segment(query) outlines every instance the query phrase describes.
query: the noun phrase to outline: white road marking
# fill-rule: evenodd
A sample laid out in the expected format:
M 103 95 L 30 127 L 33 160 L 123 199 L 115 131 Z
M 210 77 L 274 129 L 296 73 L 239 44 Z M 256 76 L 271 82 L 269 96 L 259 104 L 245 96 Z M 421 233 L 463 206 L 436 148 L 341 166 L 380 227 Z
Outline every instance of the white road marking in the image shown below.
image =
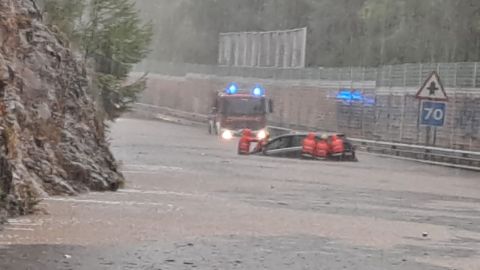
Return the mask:
M 26 228 L 10 227 L 8 226 L 3 229 L 6 231 L 34 231 L 34 229 L 32 228 Z
M 39 221 L 38 222 L 34 222 L 33 220 L 25 218 L 19 218 L 15 219 L 11 219 L 7 220 L 7 223 L 5 227 L 5 231 L 34 231 L 33 227 L 37 227 L 43 225 L 43 222 Z
M 41 226 L 44 225 L 40 223 L 24 224 L 20 224 L 8 222 L 11 226 L 27 226 L 25 227 L 32 226 Z
M 29 219 L 9 219 L 7 222 L 7 224 L 14 226 L 39 226 L 43 225 L 43 222 L 41 221 L 34 222 L 33 220 Z
M 157 165 L 134 164 L 133 164 L 128 164 L 130 165 L 124 165 L 124 172 L 139 173 L 151 172 L 166 171 L 183 171 L 184 169 L 180 167 L 171 166 Z
M 82 203 L 103 204 L 110 205 L 121 205 L 122 203 L 123 202 L 112 201 L 108 201 L 92 200 L 82 199 L 64 198 L 47 198 L 43 200 L 46 201 L 52 201 L 63 202 Z
M 136 206 L 156 206 L 167 207 L 169 212 L 170 211 L 177 211 L 182 209 L 180 208 L 170 204 L 159 203 L 151 202 L 147 202 L 125 201 L 112 201 L 100 200 L 86 199 L 64 198 L 56 197 L 58 198 L 47 198 L 43 200 L 45 201 L 58 202 L 64 202 L 86 204 L 94 204 L 113 205 Z
M 156 174 L 159 172 L 157 171 L 140 171 L 128 170 L 124 170 L 126 171 L 122 171 L 122 173 L 129 174 Z
M 123 190 L 118 190 L 119 193 L 123 193 L 142 194 L 161 195 L 170 195 L 188 197 L 206 197 L 206 195 L 190 193 L 181 192 L 165 191 L 158 191 L 146 190 L 126 189 L 121 189 Z

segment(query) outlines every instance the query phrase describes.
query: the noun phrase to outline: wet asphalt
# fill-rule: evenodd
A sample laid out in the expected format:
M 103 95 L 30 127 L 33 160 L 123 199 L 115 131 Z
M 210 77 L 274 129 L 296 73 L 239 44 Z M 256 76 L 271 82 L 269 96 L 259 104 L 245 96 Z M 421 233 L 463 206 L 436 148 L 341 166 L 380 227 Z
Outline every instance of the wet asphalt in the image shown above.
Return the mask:
M 471 172 L 379 157 L 360 153 L 358 163 L 320 162 L 270 158 L 258 156 L 241 157 L 236 155 L 235 142 L 226 142 L 206 134 L 206 129 L 169 123 L 121 118 L 112 128 L 112 149 L 127 179 L 127 187 L 115 193 L 92 193 L 74 197 L 57 197 L 46 199 L 41 205 L 45 213 L 10 220 L 10 224 L 0 234 L 0 270 L 93 269 L 350 269 L 360 270 L 409 269 L 441 269 L 480 270 L 480 173 Z

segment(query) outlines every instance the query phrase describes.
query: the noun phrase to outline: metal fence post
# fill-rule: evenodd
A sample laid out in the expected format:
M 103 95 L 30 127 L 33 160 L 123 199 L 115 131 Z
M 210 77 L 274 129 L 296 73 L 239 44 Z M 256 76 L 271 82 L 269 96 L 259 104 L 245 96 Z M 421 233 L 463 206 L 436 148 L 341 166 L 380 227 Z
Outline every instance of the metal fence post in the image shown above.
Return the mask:
M 455 63 L 455 67 L 454 80 L 454 87 L 457 87 L 458 83 L 458 63 Z
M 418 65 L 420 66 L 419 71 L 419 84 L 417 85 L 421 86 L 423 81 L 423 64 L 421 63 Z
M 402 141 L 404 136 L 404 129 L 405 119 L 406 101 L 408 93 L 407 90 L 407 65 L 409 64 L 404 64 L 403 67 L 403 85 L 404 87 L 403 92 L 402 103 L 401 118 L 400 129 L 399 140 Z
M 394 97 L 392 90 L 392 71 L 393 67 L 394 66 L 390 65 L 388 67 L 388 90 L 389 94 L 388 99 L 388 114 L 390 115 L 394 114 L 392 112 L 393 108 L 392 105 L 392 101 Z M 390 132 L 392 127 L 392 125 L 391 121 L 388 121 L 387 124 L 387 134 L 386 134 L 390 140 L 394 138 Z
M 455 147 L 455 137 L 456 139 L 455 132 L 456 130 L 455 121 L 457 110 L 457 89 L 456 87 L 452 90 L 454 90 L 453 97 L 453 105 L 451 109 L 453 110 L 452 116 L 450 116 L 454 119 L 451 119 L 452 123 L 450 134 L 450 148 L 454 149 Z
M 389 91 L 391 92 L 392 82 L 392 73 L 393 67 L 391 64 L 389 67 L 389 76 L 388 74 L 389 78 L 389 89 L 390 87 Z
M 478 66 L 478 62 L 475 62 L 474 66 L 473 79 L 473 88 L 476 88 L 477 87 L 476 83 L 477 79 L 477 72 Z

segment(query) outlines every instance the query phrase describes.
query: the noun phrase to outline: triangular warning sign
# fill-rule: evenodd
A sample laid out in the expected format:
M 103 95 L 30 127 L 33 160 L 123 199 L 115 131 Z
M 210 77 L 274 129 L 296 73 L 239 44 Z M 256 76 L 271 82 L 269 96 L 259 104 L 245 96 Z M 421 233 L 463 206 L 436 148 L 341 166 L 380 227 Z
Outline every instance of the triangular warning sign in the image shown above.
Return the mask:
M 448 101 L 448 97 L 443 86 L 443 85 L 437 72 L 434 71 L 428 78 L 418 92 L 416 96 L 417 99 L 425 99 L 439 101 Z

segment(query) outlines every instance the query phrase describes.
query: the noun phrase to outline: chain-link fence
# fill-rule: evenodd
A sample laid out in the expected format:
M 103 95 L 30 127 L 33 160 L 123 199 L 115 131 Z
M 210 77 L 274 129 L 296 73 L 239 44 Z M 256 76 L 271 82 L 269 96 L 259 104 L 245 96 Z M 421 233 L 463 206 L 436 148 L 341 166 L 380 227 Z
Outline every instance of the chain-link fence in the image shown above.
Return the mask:
M 275 99 L 277 110 L 271 117 L 275 124 L 321 130 L 342 131 L 353 137 L 376 140 L 425 145 L 432 145 L 449 148 L 480 151 L 480 76 L 477 63 L 410 64 L 387 66 L 376 68 L 318 68 L 296 69 L 250 68 L 179 64 L 154 63 L 150 62 L 137 66 L 137 70 L 172 76 L 183 76 L 194 73 L 198 74 L 215 75 L 207 78 L 221 86 L 221 82 L 233 79 L 246 81 L 250 84 L 259 79 L 268 79 L 269 89 L 279 89 L 284 91 L 270 91 L 270 96 Z M 420 124 L 420 101 L 414 96 L 423 83 L 433 71 L 437 71 L 445 87 L 448 97 L 445 125 L 434 130 Z M 368 104 L 360 102 L 345 102 L 335 98 L 342 88 L 355 89 L 368 99 Z M 195 90 L 190 95 L 201 99 L 201 92 Z M 203 81 L 197 79 L 192 81 L 192 85 L 197 85 Z M 171 106 L 165 102 L 162 106 Z M 166 101 L 166 96 L 161 97 Z
M 378 87 L 417 87 L 434 71 L 438 72 L 445 87 L 466 89 L 480 87 L 480 73 L 478 70 L 480 66 L 478 62 L 452 63 L 424 64 L 412 64 L 392 65 L 375 68 L 358 67 L 346 68 L 316 68 L 294 69 L 272 68 L 237 67 L 217 66 L 177 63 L 169 63 L 149 61 L 145 61 L 136 66 L 136 71 L 141 71 L 176 76 L 183 76 L 189 73 L 195 73 L 221 76 L 244 77 L 266 79 L 291 80 L 321 80 L 344 81 L 375 81 Z

